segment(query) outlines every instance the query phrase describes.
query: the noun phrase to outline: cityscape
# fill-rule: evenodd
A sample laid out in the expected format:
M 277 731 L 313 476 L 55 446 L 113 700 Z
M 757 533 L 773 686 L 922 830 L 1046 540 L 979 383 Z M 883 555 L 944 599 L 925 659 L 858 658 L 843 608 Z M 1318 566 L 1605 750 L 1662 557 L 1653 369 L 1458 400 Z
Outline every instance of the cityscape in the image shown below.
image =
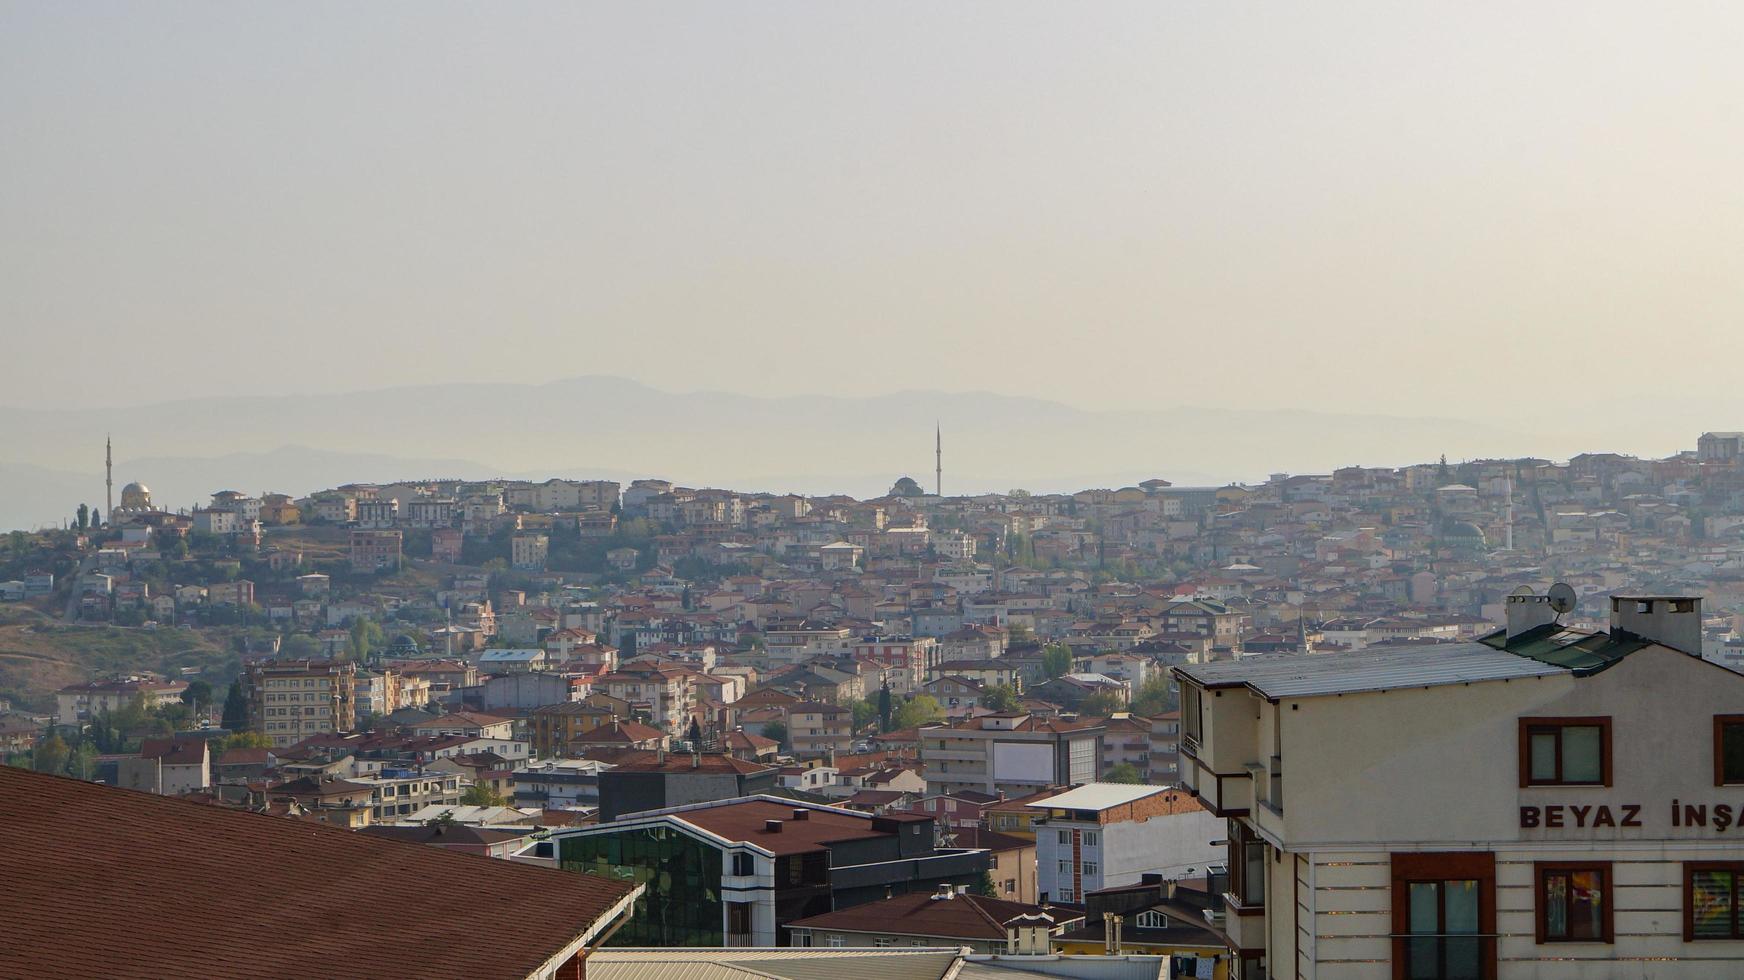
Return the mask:
M 959 0 L 951 4 L 551 3 L 0 0 L 0 829 L 0 980 L 1727 980 L 1744 976 L 1744 268 L 1744 6 L 1619 3 L 1227 4 Z

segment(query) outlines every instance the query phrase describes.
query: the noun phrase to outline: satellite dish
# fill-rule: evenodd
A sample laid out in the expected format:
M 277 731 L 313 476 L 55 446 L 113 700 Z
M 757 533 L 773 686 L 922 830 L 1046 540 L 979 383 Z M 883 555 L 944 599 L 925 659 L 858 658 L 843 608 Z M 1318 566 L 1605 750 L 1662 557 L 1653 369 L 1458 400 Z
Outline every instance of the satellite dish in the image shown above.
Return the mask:
M 1574 609 L 1577 601 L 1577 596 L 1573 588 L 1565 583 L 1556 583 L 1547 591 L 1551 606 L 1560 616 Z
M 1510 593 L 1511 596 L 1524 596 L 1533 594 L 1533 589 L 1528 585 L 1521 585 Z

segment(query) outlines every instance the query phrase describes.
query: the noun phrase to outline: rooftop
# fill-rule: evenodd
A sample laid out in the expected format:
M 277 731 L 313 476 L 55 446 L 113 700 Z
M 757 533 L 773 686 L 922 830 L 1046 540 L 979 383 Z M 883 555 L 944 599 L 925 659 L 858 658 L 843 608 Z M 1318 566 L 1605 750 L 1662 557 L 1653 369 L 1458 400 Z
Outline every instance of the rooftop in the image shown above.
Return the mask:
M 1147 797 L 1173 791 L 1168 787 L 1114 783 L 1091 782 L 1058 794 L 1028 803 L 1029 807 L 1051 809 L 1101 810 L 1130 803 Z
M 100 976 L 112 978 L 307 976 L 410 976 L 472 980 L 527 978 L 601 929 L 636 893 L 630 883 L 378 839 L 325 825 L 221 808 L 0 766 L 0 823 L 20 839 L 80 841 L 80 845 L 0 848 L 0 918 L 7 922 L 7 941 L 0 944 L 0 976 Z M 490 943 L 432 943 L 430 926 L 453 917 L 461 900 L 469 926 L 493 937 Z
M 1567 668 L 1499 650 L 1483 643 L 1473 642 L 1308 655 L 1274 653 L 1197 665 L 1175 666 L 1174 671 L 1208 688 L 1246 687 L 1267 699 L 1357 693 L 1558 675 Z
M 861 949 L 744 948 L 740 949 L 650 949 L 616 948 L 598 950 L 587 958 L 589 980 L 946 980 L 957 975 L 961 965 L 960 948 Z
M 790 928 L 816 928 L 952 940 L 1004 940 L 1008 938 L 1007 923 L 1020 918 L 1046 916 L 1053 919 L 1048 910 L 1038 906 L 969 894 L 959 894 L 946 898 L 925 892 L 914 892 L 792 921 L 787 924 Z

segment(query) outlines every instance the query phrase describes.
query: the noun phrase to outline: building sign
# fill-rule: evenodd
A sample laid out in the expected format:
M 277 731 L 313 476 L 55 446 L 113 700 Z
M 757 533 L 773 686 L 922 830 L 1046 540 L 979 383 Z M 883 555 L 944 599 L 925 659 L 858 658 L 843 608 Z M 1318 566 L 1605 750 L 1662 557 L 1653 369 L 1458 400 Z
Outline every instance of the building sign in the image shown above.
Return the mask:
M 1523 829 L 1561 829 L 1570 830 L 1612 828 L 1639 828 L 1644 826 L 1641 815 L 1643 808 L 1640 804 L 1543 804 L 1519 806 L 1519 826 Z M 1744 805 L 1736 806 L 1730 804 L 1686 803 L 1673 799 L 1669 805 L 1670 826 L 1674 828 L 1711 828 L 1721 834 L 1736 826 L 1744 817 Z

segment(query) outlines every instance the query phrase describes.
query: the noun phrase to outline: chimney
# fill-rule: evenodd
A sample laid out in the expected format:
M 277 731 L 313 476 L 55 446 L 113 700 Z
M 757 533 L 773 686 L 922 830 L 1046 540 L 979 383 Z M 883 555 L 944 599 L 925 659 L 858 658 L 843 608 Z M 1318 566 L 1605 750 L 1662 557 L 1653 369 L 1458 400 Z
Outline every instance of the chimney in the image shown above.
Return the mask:
M 1549 595 L 1539 595 L 1528 592 L 1506 596 L 1506 636 L 1509 641 L 1523 633 L 1537 627 L 1554 623 L 1558 615 L 1553 606 Z
M 1619 596 L 1612 596 L 1610 624 L 1612 634 L 1626 634 L 1696 656 L 1701 657 L 1703 640 L 1701 598 L 1689 596 Z
M 765 821 L 763 830 L 767 833 L 777 834 L 782 832 L 783 821 L 776 819 L 770 819 Z
M 795 821 L 805 821 L 809 820 L 809 810 L 802 808 L 794 808 L 792 811 L 792 819 Z

